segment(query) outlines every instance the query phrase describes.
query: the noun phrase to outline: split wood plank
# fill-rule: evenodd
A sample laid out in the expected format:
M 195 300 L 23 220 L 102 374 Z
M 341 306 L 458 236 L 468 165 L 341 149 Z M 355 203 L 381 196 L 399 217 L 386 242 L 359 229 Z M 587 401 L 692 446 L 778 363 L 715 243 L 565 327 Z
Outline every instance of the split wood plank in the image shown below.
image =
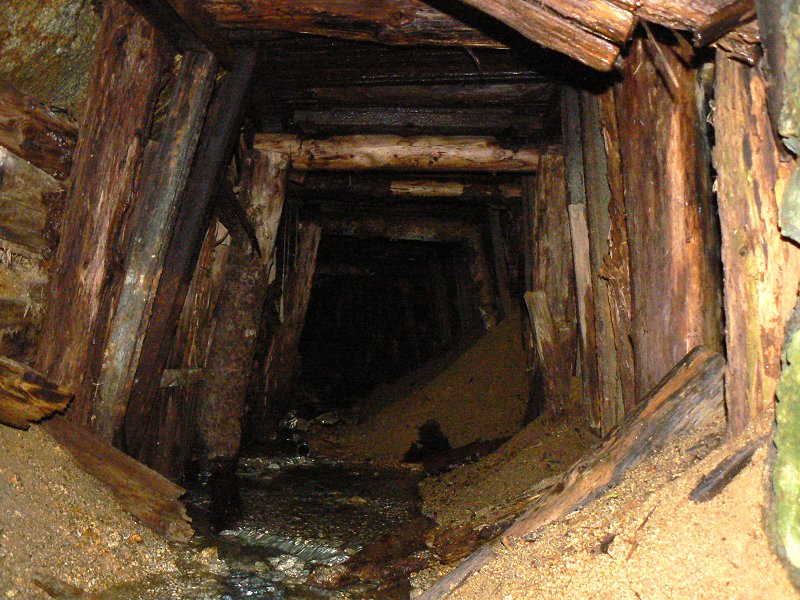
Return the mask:
M 194 533 L 184 506 L 179 500 L 185 490 L 78 426 L 63 418 L 55 418 L 45 424 L 46 430 L 64 449 L 68 451 L 79 467 L 109 488 L 123 509 L 149 528 L 173 541 L 187 542 Z
M 27 430 L 31 423 L 39 421 L 57 412 L 64 412 L 74 396 L 70 391 L 57 385 L 29 367 L 6 357 L 0 357 L 0 423 L 20 429 Z
M 139 362 L 143 339 L 147 330 L 176 217 L 181 196 L 184 191 L 208 104 L 215 82 L 217 62 L 208 52 L 187 52 L 183 57 L 174 92 L 169 105 L 161 138 L 145 163 L 145 172 L 138 196 L 141 208 L 126 258 L 125 278 L 106 343 L 97 396 L 93 406 L 91 428 L 102 439 L 110 444 L 122 425 Z
M 305 139 L 291 134 L 260 134 L 255 137 L 254 149 L 284 153 L 290 156 L 292 168 L 300 170 L 366 170 L 377 169 L 418 171 L 437 170 L 462 171 L 512 171 L 530 172 L 538 169 L 540 152 L 534 147 L 525 147 L 515 149 L 504 147 L 496 138 L 473 136 L 414 136 L 410 137 L 373 135 L 335 136 L 324 139 Z
M 200 396 L 197 426 L 207 460 L 235 458 L 239 453 L 246 394 L 256 350 L 256 340 L 261 324 L 268 287 L 275 275 L 275 259 L 277 234 L 283 212 L 289 163 L 288 156 L 277 153 L 255 151 L 247 198 L 243 203 L 249 219 L 254 224 L 262 255 L 251 253 L 249 239 L 241 228 L 229 232 L 232 239 L 230 253 L 224 269 L 222 288 L 215 308 L 216 322 L 205 370 L 206 374 Z
M 640 0 L 636 13 L 641 19 L 673 29 L 699 32 L 696 42 L 701 45 L 712 42 L 748 19 L 754 18 L 754 0 Z
M 137 456 L 142 447 L 150 418 L 153 400 L 159 392 L 161 374 L 166 367 L 178 324 L 212 218 L 212 204 L 216 196 L 225 168 L 229 164 L 242 122 L 244 102 L 256 64 L 256 52 L 242 49 L 238 52 L 234 67 L 216 88 L 212 96 L 180 206 L 159 280 L 148 327 L 143 340 L 134 384 L 129 398 L 129 415 L 125 422 L 126 440 L 129 449 Z
M 421 600 L 443 599 L 460 586 L 473 574 L 496 558 L 504 547 L 513 546 L 548 524 L 560 519 L 597 498 L 620 481 L 624 473 L 642 459 L 654 448 L 659 448 L 691 429 L 709 422 L 719 415 L 723 400 L 723 382 L 724 360 L 719 354 L 699 346 L 681 360 L 605 441 L 588 456 L 578 461 L 563 475 L 520 517 L 503 534 L 501 540 L 480 548 L 451 573 L 442 578 L 420 596 Z
M 791 168 L 780 160 L 780 151 L 773 135 L 766 104 L 767 86 L 757 71 L 725 56 L 718 56 L 716 66 L 714 126 L 717 141 L 714 151 L 714 163 L 717 175 L 717 193 L 722 242 L 726 342 L 728 362 L 725 382 L 729 430 L 735 435 L 741 434 L 757 415 L 773 406 L 776 386 L 781 370 L 781 354 L 785 323 L 795 303 L 800 269 L 800 250 L 781 236 L 778 221 L 780 201 L 778 190 L 785 187 Z
M 125 247 L 125 225 L 132 198 L 136 196 L 143 152 L 166 61 L 163 51 L 164 42 L 150 25 L 122 0 L 103 2 L 102 20 L 98 34 L 96 57 L 90 75 L 85 114 L 75 152 L 71 188 L 67 197 L 59 244 L 49 287 L 49 302 L 42 326 L 42 340 L 36 362 L 37 369 L 74 392 L 76 396 L 67 418 L 88 425 L 100 367 L 110 309 L 119 291 L 119 261 Z
M 77 127 L 66 119 L 56 115 L 49 111 L 32 97 L 24 93 L 8 82 L 0 80 L 0 145 L 47 173 L 60 180 L 67 178 L 71 170 L 73 154 L 77 139 Z

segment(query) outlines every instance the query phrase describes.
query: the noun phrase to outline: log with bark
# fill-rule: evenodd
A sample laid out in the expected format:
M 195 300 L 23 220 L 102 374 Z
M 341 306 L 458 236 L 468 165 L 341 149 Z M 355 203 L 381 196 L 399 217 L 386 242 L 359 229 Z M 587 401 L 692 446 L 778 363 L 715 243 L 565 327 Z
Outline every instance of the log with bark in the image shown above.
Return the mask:
M 66 389 L 57 385 L 29 367 L 5 357 L 0 357 L 0 423 L 13 427 L 27 430 L 31 423 L 39 421 L 57 412 L 64 412 L 74 396 Z
M 537 499 L 502 535 L 501 540 L 480 548 L 452 572 L 441 579 L 419 597 L 423 600 L 431 600 L 446 597 L 465 582 L 471 575 L 496 558 L 502 550 L 531 537 L 536 531 L 594 500 L 619 482 L 626 471 L 655 449 L 663 447 L 678 436 L 719 416 L 723 401 L 723 381 L 724 359 L 717 353 L 699 346 L 693 350 L 670 371 L 653 390 L 604 442 L 590 454 L 576 463 L 564 474 L 553 481 L 552 486 Z
M 518 148 L 504 147 L 500 141 L 491 137 L 461 136 L 442 137 L 428 136 L 407 137 L 374 135 L 370 136 L 336 136 L 324 139 L 304 139 L 298 136 L 283 134 L 263 134 L 255 136 L 254 149 L 284 153 L 290 156 L 292 168 L 300 170 L 364 170 L 376 169 L 422 171 L 432 170 L 469 171 L 536 171 L 539 163 L 539 152 L 536 148 L 525 146 Z
M 66 119 L 49 111 L 32 97 L 24 93 L 8 82 L 0 81 L 0 145 L 56 178 L 62 180 L 69 176 L 77 137 L 77 127 Z

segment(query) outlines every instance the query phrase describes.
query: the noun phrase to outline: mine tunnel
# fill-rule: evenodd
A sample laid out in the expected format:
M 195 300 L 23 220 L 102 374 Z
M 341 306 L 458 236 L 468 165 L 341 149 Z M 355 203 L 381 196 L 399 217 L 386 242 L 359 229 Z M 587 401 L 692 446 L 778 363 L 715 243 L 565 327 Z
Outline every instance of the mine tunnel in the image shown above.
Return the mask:
M 99 0 L 15 0 L 0 8 L 0 531 L 0 594 L 10 598 L 377 598 L 797 598 L 800 568 L 800 405 L 797 302 L 800 271 L 797 153 L 797 3 L 756 0 L 367 0 Z

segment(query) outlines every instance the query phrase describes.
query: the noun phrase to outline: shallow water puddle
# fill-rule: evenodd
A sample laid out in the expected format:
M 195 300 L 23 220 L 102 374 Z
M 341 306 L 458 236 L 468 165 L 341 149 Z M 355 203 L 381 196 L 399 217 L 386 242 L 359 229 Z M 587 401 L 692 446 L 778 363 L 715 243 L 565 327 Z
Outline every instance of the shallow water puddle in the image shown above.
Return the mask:
M 194 489 L 189 492 L 189 503 L 199 531 L 205 532 L 198 542 L 217 547 L 230 572 L 218 597 L 236 600 L 243 598 L 398 598 L 397 585 L 388 585 L 382 574 L 387 564 L 364 571 L 367 562 L 359 552 L 368 547 L 373 550 L 376 540 L 394 538 L 393 532 L 419 517 L 417 485 L 422 473 L 409 468 L 377 468 L 368 464 L 348 464 L 304 457 L 279 458 L 249 455 L 241 460 L 237 474 L 242 514 L 214 536 L 208 530 L 210 499 L 205 489 Z M 359 574 L 351 573 L 350 565 L 358 564 Z

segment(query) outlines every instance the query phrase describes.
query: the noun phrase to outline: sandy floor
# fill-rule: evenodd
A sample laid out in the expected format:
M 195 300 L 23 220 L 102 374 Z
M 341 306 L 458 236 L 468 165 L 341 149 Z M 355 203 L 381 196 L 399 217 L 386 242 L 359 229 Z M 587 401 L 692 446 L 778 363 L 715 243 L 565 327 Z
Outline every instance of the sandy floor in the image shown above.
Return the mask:
M 453 447 L 463 446 L 479 439 L 489 440 L 512 435 L 520 429 L 527 396 L 527 384 L 525 374 L 525 359 L 521 343 L 520 323 L 518 318 L 509 318 L 485 335 L 444 371 L 427 381 L 424 373 L 413 374 L 394 385 L 379 390 L 361 405 L 362 421 L 358 426 L 338 427 L 334 436 L 322 431 L 310 439 L 313 451 L 329 456 L 337 456 L 353 460 L 366 459 L 385 461 L 398 461 L 417 438 L 417 427 L 430 419 L 436 419 Z M 415 379 L 422 379 L 424 383 L 416 384 Z
M 690 501 L 687 496 L 698 480 L 744 443 L 721 443 L 725 424 L 720 417 L 717 423 L 694 433 L 643 461 L 626 475 L 621 484 L 587 507 L 541 530 L 536 541 L 522 544 L 473 576 L 450 597 L 468 600 L 486 599 L 559 598 L 647 599 L 672 598 L 800 598 L 776 556 L 771 552 L 763 523 L 765 507 L 768 445 L 764 445 L 755 454 L 752 463 L 715 498 L 703 504 Z M 414 585 L 424 588 L 450 568 L 445 567 L 420 574 Z M 763 419 L 752 438 L 769 431 L 769 419 Z
M 111 494 L 73 464 L 68 455 L 42 430 L 34 426 L 27 433 L 0 425 L 0 579 L 0 597 L 25 599 L 54 597 L 69 598 L 88 592 L 95 594 L 123 583 L 156 579 L 164 582 L 174 580 L 173 589 L 181 588 L 186 569 L 218 570 L 223 567 L 210 555 L 176 550 L 121 511 Z M 123 597 L 110 592 L 97 597 Z

